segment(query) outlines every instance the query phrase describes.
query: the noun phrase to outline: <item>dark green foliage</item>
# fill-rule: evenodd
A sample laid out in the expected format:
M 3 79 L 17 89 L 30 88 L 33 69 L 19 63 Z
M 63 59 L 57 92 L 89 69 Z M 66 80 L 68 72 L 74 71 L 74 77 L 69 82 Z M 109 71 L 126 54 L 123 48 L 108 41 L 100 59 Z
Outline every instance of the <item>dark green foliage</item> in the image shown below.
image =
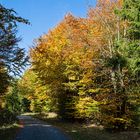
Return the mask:
M 8 9 L 0 5 L 0 67 L 3 66 L 7 68 L 8 72 L 13 72 L 15 74 L 19 73 L 19 71 L 24 67 L 27 60 L 27 56 L 26 58 L 25 55 L 24 49 L 19 48 L 17 45 L 17 44 L 21 39 L 17 37 L 16 38 L 17 30 L 17 24 L 18 22 L 22 23 L 29 24 L 28 20 L 24 19 L 20 17 L 16 16 L 16 12 L 12 9 Z
M 2 109 L 4 110 L 0 110 L 0 126 L 6 124 L 11 124 L 15 122 L 17 120 L 16 115 L 16 114 L 12 112 L 7 109 Z
M 140 60 L 140 1 L 138 0 L 124 0 L 123 8 L 120 14 L 122 19 L 124 20 L 128 20 L 129 24 L 129 28 L 127 29 L 127 33 L 125 38 L 124 39 L 127 45 L 128 46 L 126 52 L 127 50 L 127 56 L 130 68 L 133 73 L 134 74 L 138 76 L 140 75 L 140 64 L 139 66 Z
M 124 20 L 128 20 L 130 25 L 127 31 L 126 42 L 127 40 L 128 47 L 127 52 L 127 56 L 129 64 L 129 67 L 132 73 L 131 81 L 132 85 L 133 92 L 132 90 L 132 92 L 136 93 L 137 97 L 139 96 L 140 91 L 139 87 L 140 81 L 140 1 L 138 0 L 124 0 L 124 3 L 123 8 L 121 12 L 121 16 Z
M 112 69 L 117 70 L 119 66 L 120 68 L 121 66 L 121 69 L 126 66 L 127 62 L 125 57 L 119 54 L 116 54 L 110 58 L 109 57 L 106 61 L 107 64 L 105 64 L 109 67 L 112 67 Z
M 21 104 L 22 108 L 22 112 L 30 112 L 30 103 L 31 103 L 27 98 L 23 98 L 21 102 L 22 106 Z
M 138 39 L 136 40 L 140 39 L 140 4 L 139 0 L 124 0 L 122 12 L 121 10 L 121 17 L 125 20 L 131 21 L 130 22 L 130 29 L 129 27 L 127 37 L 131 39 L 132 41 L 136 39 Z
M 0 68 L 0 80 L 1 78 L 0 83 L 0 95 L 3 95 L 7 90 L 7 88 L 9 85 L 11 77 L 9 76 L 7 72 L 4 68 Z
M 58 97 L 58 101 L 57 112 L 60 118 L 62 119 L 71 121 L 72 120 L 73 122 L 76 118 L 76 113 L 75 115 L 76 111 L 76 106 L 75 108 L 76 104 L 77 100 L 78 100 L 78 96 L 73 96 L 71 95 L 67 92 L 68 93 L 64 93 L 59 96 L 61 97 Z
M 12 86 L 8 94 L 5 98 L 6 102 L 6 104 L 5 108 L 11 112 L 15 114 L 19 114 L 22 110 L 22 103 L 20 95 L 19 97 L 19 92 L 18 88 L 16 84 L 14 84 L 13 87 Z
M 20 112 L 21 108 L 20 109 L 21 106 L 20 99 L 17 93 L 18 91 L 17 87 L 13 87 L 9 94 L 4 97 L 5 93 L 8 91 L 8 87 L 9 87 L 12 81 L 12 76 L 10 75 L 19 75 L 22 70 L 26 65 L 28 59 L 25 55 L 25 53 L 24 49 L 18 47 L 18 43 L 21 39 L 18 37 L 17 36 L 17 23 L 20 23 L 29 24 L 28 20 L 22 18 L 16 15 L 18 14 L 12 9 L 8 9 L 3 6 L 0 3 L 0 98 L 1 102 L 0 104 L 0 121 L 3 123 L 7 123 L 15 121 L 15 115 L 16 115 Z M 6 103 L 5 109 L 1 109 L 2 108 L 4 107 L 5 101 Z

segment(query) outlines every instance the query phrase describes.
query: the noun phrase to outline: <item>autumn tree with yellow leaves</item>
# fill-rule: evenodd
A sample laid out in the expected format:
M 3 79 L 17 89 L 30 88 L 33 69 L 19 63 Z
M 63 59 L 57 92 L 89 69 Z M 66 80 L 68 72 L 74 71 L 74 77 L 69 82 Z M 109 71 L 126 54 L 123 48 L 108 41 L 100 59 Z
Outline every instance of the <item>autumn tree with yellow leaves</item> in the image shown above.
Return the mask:
M 138 100 L 136 103 L 136 99 L 139 95 L 138 78 L 134 78 L 130 69 L 129 56 L 127 55 L 130 50 L 127 45 L 131 38 L 128 39 L 129 32 L 128 32 L 131 25 L 128 19 L 122 17 L 123 9 L 126 8 L 123 0 L 98 0 L 96 7 L 89 9 L 88 14 L 86 18 L 77 18 L 70 14 L 66 15 L 64 19 L 53 29 L 36 40 L 34 47 L 30 51 L 30 56 L 32 64 L 31 69 L 34 71 L 42 86 L 46 86 L 49 90 L 45 93 L 51 101 L 55 107 L 55 110 L 62 119 L 89 119 L 98 122 L 107 128 L 120 129 L 126 129 L 130 127 L 135 127 L 136 122 L 135 115 L 138 116 L 138 110 L 132 109 L 136 106 L 138 109 Z

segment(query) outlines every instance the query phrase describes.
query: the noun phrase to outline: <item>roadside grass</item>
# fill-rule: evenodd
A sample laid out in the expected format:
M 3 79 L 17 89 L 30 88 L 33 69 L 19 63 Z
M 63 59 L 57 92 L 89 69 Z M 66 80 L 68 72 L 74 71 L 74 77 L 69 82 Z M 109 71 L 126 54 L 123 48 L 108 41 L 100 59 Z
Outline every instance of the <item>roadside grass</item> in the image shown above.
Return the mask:
M 0 127 L 0 140 L 14 140 L 15 137 L 17 132 L 18 132 L 18 131 L 20 127 L 20 124 L 19 126 L 16 122 L 15 124 L 3 126 Z
M 104 130 L 103 127 L 100 126 L 100 127 L 93 124 L 87 124 L 73 123 L 68 122 L 64 121 L 58 119 L 56 114 L 54 113 L 49 113 L 47 114 L 34 114 L 33 116 L 42 120 L 58 128 L 70 136 L 72 140 L 140 140 L 140 137 L 139 132 L 128 131 L 122 132 L 109 132 Z

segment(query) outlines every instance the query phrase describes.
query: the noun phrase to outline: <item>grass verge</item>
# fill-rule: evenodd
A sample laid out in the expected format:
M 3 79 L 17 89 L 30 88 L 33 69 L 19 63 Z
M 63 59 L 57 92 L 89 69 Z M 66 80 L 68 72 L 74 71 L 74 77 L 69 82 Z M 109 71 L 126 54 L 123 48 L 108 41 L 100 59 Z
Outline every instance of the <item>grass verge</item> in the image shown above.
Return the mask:
M 72 123 L 59 120 L 57 117 L 58 116 L 53 113 L 48 113 L 50 114 L 37 114 L 33 116 L 42 120 L 43 120 L 49 124 L 55 126 L 60 129 L 64 132 L 68 134 L 72 139 L 73 140 L 140 140 L 140 137 L 139 132 L 127 131 L 125 132 L 108 132 L 103 129 L 103 127 L 100 127 L 93 124 L 88 124 Z
M 9 125 L 4 126 L 0 127 L 0 140 L 13 140 L 15 138 L 16 134 L 18 131 L 20 127 L 16 122 L 15 124 Z

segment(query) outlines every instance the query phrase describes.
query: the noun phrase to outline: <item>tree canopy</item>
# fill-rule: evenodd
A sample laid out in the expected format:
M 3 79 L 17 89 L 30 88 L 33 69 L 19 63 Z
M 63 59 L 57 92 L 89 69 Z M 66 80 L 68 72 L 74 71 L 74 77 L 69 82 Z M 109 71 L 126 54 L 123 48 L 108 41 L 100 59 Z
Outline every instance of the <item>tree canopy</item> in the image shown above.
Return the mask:
M 35 40 L 34 45 L 30 50 L 29 56 L 30 58 L 31 66 L 18 81 L 7 97 L 7 107 L 8 105 L 10 110 L 13 104 L 12 99 L 17 103 L 13 110 L 18 111 L 21 106 L 26 110 L 34 112 L 47 112 L 52 111 L 57 113 L 59 118 L 69 120 L 89 120 L 95 123 L 102 125 L 107 128 L 122 130 L 132 128 L 136 128 L 140 123 L 139 114 L 140 116 L 140 96 L 139 98 L 140 90 L 140 2 L 137 0 L 98 0 L 95 7 L 90 7 L 85 18 L 77 17 L 71 14 L 67 14 L 62 21 L 47 33 Z M 13 10 L 6 9 L 2 5 L 1 20 L 1 39 L 0 46 L 1 50 L 0 54 L 1 66 L 0 73 L 3 78 L 8 79 L 9 73 L 7 72 L 13 72 L 16 74 L 19 70 L 19 66 L 24 66 L 26 59 L 24 54 L 24 50 L 16 46 L 19 40 L 16 36 L 17 26 L 17 22 L 22 22 L 28 24 L 28 21 L 16 16 Z M 9 82 L 5 80 L 2 84 L 6 86 Z

